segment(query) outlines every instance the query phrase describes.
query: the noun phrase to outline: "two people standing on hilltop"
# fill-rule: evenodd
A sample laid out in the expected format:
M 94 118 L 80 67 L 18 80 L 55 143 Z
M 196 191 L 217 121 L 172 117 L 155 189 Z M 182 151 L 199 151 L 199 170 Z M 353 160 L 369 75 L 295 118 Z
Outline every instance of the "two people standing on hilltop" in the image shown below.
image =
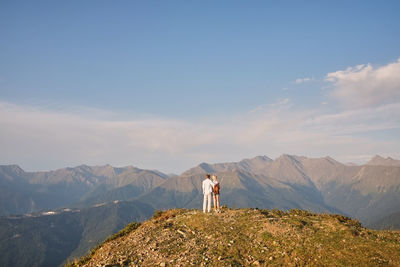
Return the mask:
M 211 178 L 210 180 L 211 176 L 210 174 L 206 174 L 205 178 L 202 183 L 202 189 L 204 197 L 203 200 L 203 212 L 206 213 L 206 210 L 211 213 L 211 194 L 213 194 L 214 206 L 214 208 L 215 212 L 219 212 L 219 195 L 220 185 L 218 181 L 217 180 L 217 176 L 215 175 L 212 176 L 212 181 Z

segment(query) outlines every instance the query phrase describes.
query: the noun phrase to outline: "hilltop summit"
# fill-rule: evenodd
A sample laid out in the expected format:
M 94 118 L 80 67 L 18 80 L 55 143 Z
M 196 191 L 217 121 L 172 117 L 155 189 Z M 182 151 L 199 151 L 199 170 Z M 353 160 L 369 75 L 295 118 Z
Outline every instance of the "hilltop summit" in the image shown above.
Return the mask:
M 359 222 L 340 215 L 314 214 L 307 211 L 295 210 L 284 212 L 277 210 L 237 209 L 230 209 L 224 208 L 221 213 L 211 214 L 204 214 L 198 210 L 189 210 L 177 209 L 164 212 L 156 212 L 152 219 L 141 224 L 131 224 L 126 228 L 106 241 L 88 255 L 73 263 L 68 266 L 185 266 L 189 265 L 200 266 L 207 265 L 211 266 L 274 265 L 294 266 L 298 265 L 345 266 L 371 266 L 384 264 L 394 266 L 400 266 L 400 232 L 370 230 L 362 227 Z

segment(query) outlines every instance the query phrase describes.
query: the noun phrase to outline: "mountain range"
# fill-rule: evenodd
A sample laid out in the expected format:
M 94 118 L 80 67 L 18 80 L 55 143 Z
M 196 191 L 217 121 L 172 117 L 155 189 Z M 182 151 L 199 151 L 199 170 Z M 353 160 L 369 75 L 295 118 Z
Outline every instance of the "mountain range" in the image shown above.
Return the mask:
M 115 168 L 109 165 L 92 167 L 84 165 L 73 168 L 65 168 L 53 171 L 43 172 L 26 172 L 16 165 L 0 166 L 0 215 L 22 214 L 74 206 L 87 207 L 95 204 L 128 198 L 132 199 L 162 183 L 168 176 L 156 171 L 144 170 L 130 166 L 121 168 Z
M 0 166 L 0 213 L 3 217 L 0 223 L 0 265 L 9 266 L 3 258 L 16 252 L 4 241 L 15 235 L 27 246 L 31 243 L 28 237 L 16 231 L 16 223 L 29 225 L 36 221 L 41 227 L 37 226 L 38 235 L 45 233 L 49 223 L 40 223 L 58 216 L 64 216 L 77 223 L 82 220 L 76 218 L 79 214 L 90 214 L 104 221 L 108 220 L 107 213 L 98 213 L 100 207 L 118 207 L 139 207 L 130 218 L 141 220 L 148 218 L 154 210 L 176 208 L 200 208 L 202 203 L 201 184 L 205 173 L 216 173 L 221 184 L 221 201 L 223 205 L 238 208 L 256 207 L 262 209 L 301 209 L 315 212 L 338 213 L 360 220 L 363 225 L 368 227 L 392 229 L 399 226 L 400 200 L 400 160 L 376 156 L 367 163 L 359 166 L 341 163 L 329 157 L 319 158 L 312 158 L 290 155 L 283 155 L 273 160 L 266 156 L 261 156 L 236 162 L 212 164 L 202 163 L 186 171 L 180 175 L 167 175 L 155 170 L 143 170 L 132 166 L 116 168 L 109 165 L 101 166 L 81 166 L 45 172 L 26 172 L 16 165 L 8 165 Z M 84 254 L 94 243 L 87 244 L 85 235 L 78 231 L 75 235 L 76 243 L 68 248 L 69 254 L 63 254 L 55 262 L 61 263 L 68 257 L 75 257 Z M 109 216 L 114 216 L 115 227 L 100 226 L 96 241 L 122 228 L 129 222 L 122 214 L 111 212 Z M 46 252 L 37 266 L 46 266 Z M 64 235 L 62 231 L 53 235 Z M 68 210 L 80 210 L 75 213 Z M 14 216 L 18 214 L 26 214 L 23 216 Z M 125 213 L 129 214 L 128 208 Z
M 347 166 L 329 157 L 314 159 L 287 155 L 283 155 L 275 160 L 271 160 L 267 157 L 258 157 L 234 163 L 212 164 L 203 163 L 185 172 L 181 176 L 172 178 L 143 195 L 140 199 L 152 204 L 157 208 L 187 207 L 191 208 L 198 207 L 201 202 L 200 185 L 205 173 L 216 173 L 219 177 L 223 190 L 223 203 L 229 206 L 289 209 L 296 208 L 318 211 L 342 213 L 360 220 L 366 225 L 386 215 L 399 211 L 400 195 L 400 161 L 388 159 L 389 163 L 385 164 L 385 160 L 378 155 L 365 165 L 361 166 Z

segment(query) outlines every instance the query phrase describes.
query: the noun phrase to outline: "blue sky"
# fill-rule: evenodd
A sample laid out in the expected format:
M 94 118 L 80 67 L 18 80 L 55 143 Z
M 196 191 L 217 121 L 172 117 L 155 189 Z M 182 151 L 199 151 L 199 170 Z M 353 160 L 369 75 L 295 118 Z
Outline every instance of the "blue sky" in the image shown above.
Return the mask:
M 0 117 L 3 128 L 0 132 L 0 164 L 15 163 L 32 170 L 55 168 L 84 163 L 95 164 L 133 165 L 165 171 L 180 172 L 201 162 L 216 162 L 233 160 L 265 154 L 274 158 L 284 152 L 316 157 L 330 155 L 342 161 L 364 162 L 372 155 L 400 157 L 399 127 L 400 119 L 398 113 L 400 84 L 399 78 L 400 38 L 400 1 L 118 1 L 1 1 L 0 7 Z

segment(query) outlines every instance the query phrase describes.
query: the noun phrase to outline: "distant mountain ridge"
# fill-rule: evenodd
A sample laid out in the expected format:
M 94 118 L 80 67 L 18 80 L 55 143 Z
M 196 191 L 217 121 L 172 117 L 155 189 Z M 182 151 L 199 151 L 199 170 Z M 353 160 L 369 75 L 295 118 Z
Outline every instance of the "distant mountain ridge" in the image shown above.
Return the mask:
M 400 167 L 400 160 L 396 160 L 389 157 L 385 158 L 382 157 L 378 155 L 374 156 L 369 162 L 366 163 L 366 165 L 377 166 L 395 166 Z
M 0 215 L 17 214 L 27 213 L 50 209 L 56 209 L 73 205 L 84 206 L 88 206 L 98 203 L 116 200 L 125 200 L 118 197 L 123 191 L 125 195 L 129 195 L 131 199 L 161 183 L 167 178 L 167 175 L 157 171 L 144 170 L 130 166 L 120 168 L 116 168 L 109 165 L 101 166 L 92 166 L 83 165 L 72 168 L 66 168 L 45 172 L 26 172 L 16 165 L 2 165 L 0 169 Z M 80 204 L 86 201 L 86 204 Z
M 19 214 L 65 207 L 87 207 L 100 203 L 118 200 L 139 200 L 148 202 L 156 208 L 198 207 L 201 200 L 201 181 L 205 173 L 217 173 L 221 182 L 224 203 L 237 207 L 258 206 L 262 208 L 271 208 L 275 207 L 283 209 L 295 208 L 310 209 L 314 211 L 340 212 L 358 219 L 367 224 L 381 217 L 398 211 L 400 178 L 400 160 L 376 156 L 365 165 L 351 166 L 338 162 L 330 157 L 312 158 L 284 154 L 274 160 L 266 156 L 260 156 L 235 162 L 211 164 L 203 163 L 186 171 L 179 176 L 169 176 L 155 170 L 145 170 L 130 166 L 117 168 L 109 165 L 101 166 L 91 166 L 83 165 L 46 172 L 26 172 L 16 165 L 0 166 L 0 196 L 0 215 Z

